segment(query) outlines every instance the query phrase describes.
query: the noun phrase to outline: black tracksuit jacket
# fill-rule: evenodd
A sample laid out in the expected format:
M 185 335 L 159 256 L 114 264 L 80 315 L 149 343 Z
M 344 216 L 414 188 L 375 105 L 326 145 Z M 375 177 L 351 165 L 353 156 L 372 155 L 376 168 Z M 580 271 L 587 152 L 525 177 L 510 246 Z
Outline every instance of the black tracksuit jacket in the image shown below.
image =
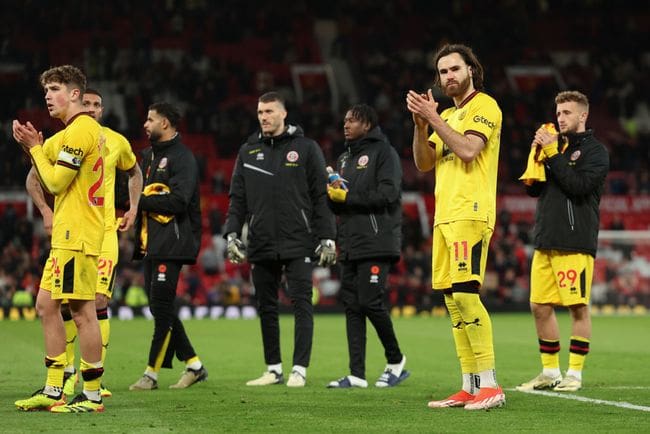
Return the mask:
M 152 147 L 143 150 L 142 170 L 145 186 L 154 183 L 161 183 L 169 186 L 170 194 L 162 195 L 141 196 L 135 227 L 136 241 L 134 259 L 141 259 L 144 255 L 140 252 L 142 219 L 142 211 L 175 216 L 168 224 L 161 224 L 149 216 L 147 222 L 147 249 L 146 256 L 150 259 L 178 261 L 182 263 L 191 264 L 195 263 L 200 248 L 202 225 L 201 219 L 198 164 L 193 154 L 181 141 L 179 134 L 169 141 L 152 143 Z
M 539 197 L 537 205 L 533 238 L 534 245 L 536 249 L 587 253 L 595 257 L 597 249 L 597 242 L 599 226 L 599 205 L 607 173 L 609 169 L 609 155 L 604 145 L 594 138 L 592 130 L 581 133 L 567 134 L 568 146 L 564 153 L 558 154 L 545 161 L 546 182 L 537 182 L 527 187 L 527 192 L 530 196 Z
M 335 218 L 326 205 L 326 193 L 327 175 L 322 151 L 315 141 L 305 137 L 300 127 L 288 125 L 283 134 L 273 137 L 264 137 L 259 132 L 252 135 L 240 148 L 231 181 L 229 210 L 224 228 L 224 236 L 234 231 L 240 236 L 244 223 L 248 222 L 248 260 L 253 263 L 268 260 L 281 260 L 313 256 L 320 239 L 335 239 Z
M 328 199 L 328 204 L 339 218 L 337 243 L 340 250 L 340 260 L 356 260 L 370 258 L 384 258 L 395 261 L 400 257 L 402 212 L 401 203 L 401 186 L 402 174 L 401 163 L 397 153 L 379 127 L 375 127 L 360 139 L 346 143 L 347 149 L 337 160 L 337 171 L 347 182 L 348 191 L 345 203 L 335 203 Z

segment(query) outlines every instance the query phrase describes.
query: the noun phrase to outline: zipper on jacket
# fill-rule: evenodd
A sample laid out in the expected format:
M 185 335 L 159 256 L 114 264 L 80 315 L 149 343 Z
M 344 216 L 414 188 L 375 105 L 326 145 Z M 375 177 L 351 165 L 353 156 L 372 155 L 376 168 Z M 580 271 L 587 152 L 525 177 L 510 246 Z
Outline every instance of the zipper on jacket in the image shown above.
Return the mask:
M 251 214 L 251 216 L 248 225 L 248 230 L 250 234 L 252 231 L 253 222 L 255 218 L 255 214 Z
M 312 232 L 309 221 L 304 211 L 304 209 L 301 209 L 300 211 L 304 221 L 305 225 L 307 229 L 308 233 L 310 233 Z
M 174 226 L 175 234 L 178 241 L 180 238 L 179 229 L 178 224 L 176 219 L 174 219 Z
M 567 199 L 567 208 L 569 224 L 572 231 L 574 230 L 575 223 L 575 219 L 574 214 L 572 203 L 570 199 Z
M 374 214 L 370 214 L 369 216 L 371 225 L 373 230 L 376 236 L 378 233 L 378 229 L 379 231 L 378 224 L 376 218 Z

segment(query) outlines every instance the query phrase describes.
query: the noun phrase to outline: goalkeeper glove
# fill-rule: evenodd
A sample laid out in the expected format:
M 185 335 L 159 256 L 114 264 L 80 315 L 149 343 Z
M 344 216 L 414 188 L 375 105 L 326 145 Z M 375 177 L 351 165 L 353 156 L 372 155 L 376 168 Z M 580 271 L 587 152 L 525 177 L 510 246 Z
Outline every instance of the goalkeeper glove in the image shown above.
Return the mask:
M 330 239 L 321 239 L 319 244 L 315 250 L 315 252 L 318 257 L 318 265 L 322 267 L 328 267 L 336 263 L 336 246 L 334 241 Z
M 227 234 L 227 255 L 230 262 L 235 264 L 239 264 L 243 262 L 246 258 L 246 248 L 244 244 L 241 240 L 237 238 L 237 234 L 234 232 Z
M 328 184 L 327 189 L 327 193 L 330 199 L 334 202 L 342 203 L 346 202 L 347 195 L 347 191 L 341 188 L 337 188 L 333 187 Z

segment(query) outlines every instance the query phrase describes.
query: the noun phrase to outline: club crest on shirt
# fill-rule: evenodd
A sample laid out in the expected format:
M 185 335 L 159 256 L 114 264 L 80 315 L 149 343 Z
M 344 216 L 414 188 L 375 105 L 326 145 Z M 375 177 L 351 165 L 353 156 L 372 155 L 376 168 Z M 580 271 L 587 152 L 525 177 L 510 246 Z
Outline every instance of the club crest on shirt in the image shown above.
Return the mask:
M 299 158 L 299 154 L 295 151 L 291 151 L 287 153 L 286 157 L 287 161 L 291 162 L 292 163 L 296 162 Z
M 368 165 L 369 159 L 370 158 L 366 155 L 361 155 L 363 156 L 360 156 L 357 162 L 358 167 L 364 168 Z
M 571 161 L 575 161 L 580 158 L 581 154 L 581 152 L 580 150 L 576 150 L 570 155 L 570 159 Z
M 256 159 L 257 161 L 261 161 L 264 160 L 264 154 L 261 152 L 256 155 Z
M 465 117 L 467 113 L 467 110 L 463 110 L 459 112 L 458 116 L 458 120 L 460 120 L 462 121 Z

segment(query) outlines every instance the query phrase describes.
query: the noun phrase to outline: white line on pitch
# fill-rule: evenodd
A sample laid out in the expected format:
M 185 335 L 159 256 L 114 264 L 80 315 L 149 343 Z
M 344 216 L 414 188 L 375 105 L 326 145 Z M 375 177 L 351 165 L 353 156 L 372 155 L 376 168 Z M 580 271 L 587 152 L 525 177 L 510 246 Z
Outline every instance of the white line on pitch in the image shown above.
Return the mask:
M 596 386 L 593 388 L 598 389 L 603 389 L 622 390 L 650 390 L 650 386 Z
M 650 407 L 633 404 L 626 402 L 610 401 L 599 399 L 595 399 L 576 395 L 536 390 L 528 391 L 521 391 L 514 389 L 507 389 L 511 391 L 516 391 L 524 393 L 540 395 L 572 400 L 597 404 L 607 405 L 616 407 L 642 411 L 650 412 Z

